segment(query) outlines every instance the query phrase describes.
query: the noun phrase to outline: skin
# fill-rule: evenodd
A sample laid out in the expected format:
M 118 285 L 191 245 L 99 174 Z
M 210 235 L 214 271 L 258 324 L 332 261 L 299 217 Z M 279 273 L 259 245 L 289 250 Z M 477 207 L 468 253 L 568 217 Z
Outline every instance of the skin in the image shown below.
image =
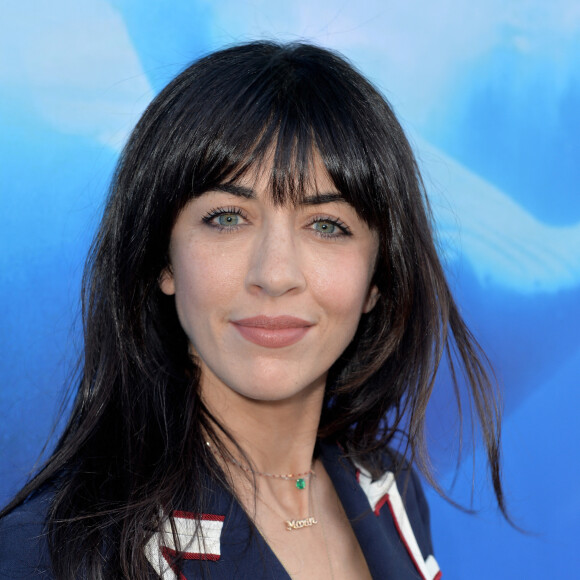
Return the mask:
M 250 171 L 233 186 L 210 191 L 190 201 L 177 218 L 170 240 L 170 265 L 162 274 L 159 285 L 164 293 L 175 296 L 178 318 L 190 341 L 192 354 L 201 368 L 201 396 L 211 412 L 228 428 L 258 471 L 273 473 L 297 473 L 310 469 L 328 370 L 352 340 L 362 315 L 373 308 L 379 293 L 371 283 L 378 247 L 377 237 L 341 197 L 317 158 L 305 204 L 276 206 L 272 203 L 267 171 Z M 290 481 L 258 478 L 258 502 L 244 472 L 228 463 L 226 467 L 240 500 L 293 578 L 327 578 L 332 560 L 334 578 L 360 578 L 366 564 L 331 483 L 321 465 L 313 465 L 317 475 L 310 493 L 298 492 Z M 281 524 L 281 515 L 295 517 L 307 516 L 315 505 L 327 524 L 288 534 Z M 299 330 L 249 328 L 250 336 L 238 322 L 259 317 L 291 316 Z M 283 343 L 288 332 L 294 336 L 292 344 L 278 346 L 278 336 Z M 332 558 L 320 560 L 325 548 Z

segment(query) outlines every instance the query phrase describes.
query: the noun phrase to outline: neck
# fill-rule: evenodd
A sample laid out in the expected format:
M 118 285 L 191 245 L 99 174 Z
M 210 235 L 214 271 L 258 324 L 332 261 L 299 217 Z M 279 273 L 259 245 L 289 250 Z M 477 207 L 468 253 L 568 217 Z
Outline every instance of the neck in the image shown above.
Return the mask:
M 318 384 L 301 392 L 294 397 L 280 401 L 260 401 L 247 398 L 227 388 L 219 388 L 215 385 L 202 385 L 202 397 L 209 410 L 228 431 L 250 460 L 252 468 L 258 471 L 273 474 L 301 473 L 308 471 L 311 467 L 324 394 L 324 379 Z M 239 457 L 239 453 L 225 441 L 234 457 Z

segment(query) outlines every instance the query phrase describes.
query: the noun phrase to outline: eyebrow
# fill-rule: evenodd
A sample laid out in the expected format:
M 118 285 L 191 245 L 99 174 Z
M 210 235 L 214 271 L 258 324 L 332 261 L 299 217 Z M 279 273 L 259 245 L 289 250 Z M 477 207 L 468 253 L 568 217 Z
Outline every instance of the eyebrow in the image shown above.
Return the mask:
M 250 188 L 235 184 L 231 183 L 225 183 L 217 185 L 213 188 L 215 191 L 219 191 L 223 192 L 228 193 L 235 196 L 240 197 L 247 199 L 256 199 L 256 194 L 254 190 Z
M 302 205 L 319 205 L 329 203 L 336 203 L 334 202 L 346 203 L 345 199 L 341 194 L 337 192 L 329 193 L 318 194 L 309 197 L 305 197 L 301 202 Z
M 347 203 L 341 193 L 335 192 L 329 192 L 306 197 L 300 201 L 299 205 L 320 205 L 328 203 Z M 223 192 L 246 199 L 256 199 L 257 195 L 253 189 L 243 186 L 231 183 L 218 184 L 212 189 Z

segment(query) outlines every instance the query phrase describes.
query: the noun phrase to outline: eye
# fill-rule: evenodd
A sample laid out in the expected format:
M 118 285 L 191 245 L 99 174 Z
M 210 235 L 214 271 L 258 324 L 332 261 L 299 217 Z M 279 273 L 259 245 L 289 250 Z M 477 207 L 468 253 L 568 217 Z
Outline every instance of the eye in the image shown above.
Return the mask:
M 230 207 L 225 208 L 214 208 L 201 218 L 204 223 L 221 231 L 235 231 L 237 228 L 245 223 L 246 217 L 240 208 Z
M 215 218 L 216 222 L 221 226 L 227 226 L 238 225 L 239 219 L 239 215 L 235 214 L 228 213 L 219 215 Z
M 330 234 L 334 234 L 338 228 L 336 224 L 329 221 L 318 221 L 313 223 L 313 229 L 319 233 Z
M 347 225 L 337 218 L 325 217 L 317 217 L 311 222 L 310 226 L 315 232 L 315 233 L 324 238 L 334 238 L 353 235 Z

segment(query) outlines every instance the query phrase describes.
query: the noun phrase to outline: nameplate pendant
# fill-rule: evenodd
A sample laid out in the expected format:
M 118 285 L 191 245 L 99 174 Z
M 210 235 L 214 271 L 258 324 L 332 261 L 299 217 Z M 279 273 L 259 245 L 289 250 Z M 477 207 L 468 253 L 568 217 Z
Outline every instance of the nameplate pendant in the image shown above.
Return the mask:
M 304 519 L 292 520 L 286 520 L 286 530 L 289 531 L 300 529 L 307 527 L 311 527 L 319 522 L 312 516 Z

